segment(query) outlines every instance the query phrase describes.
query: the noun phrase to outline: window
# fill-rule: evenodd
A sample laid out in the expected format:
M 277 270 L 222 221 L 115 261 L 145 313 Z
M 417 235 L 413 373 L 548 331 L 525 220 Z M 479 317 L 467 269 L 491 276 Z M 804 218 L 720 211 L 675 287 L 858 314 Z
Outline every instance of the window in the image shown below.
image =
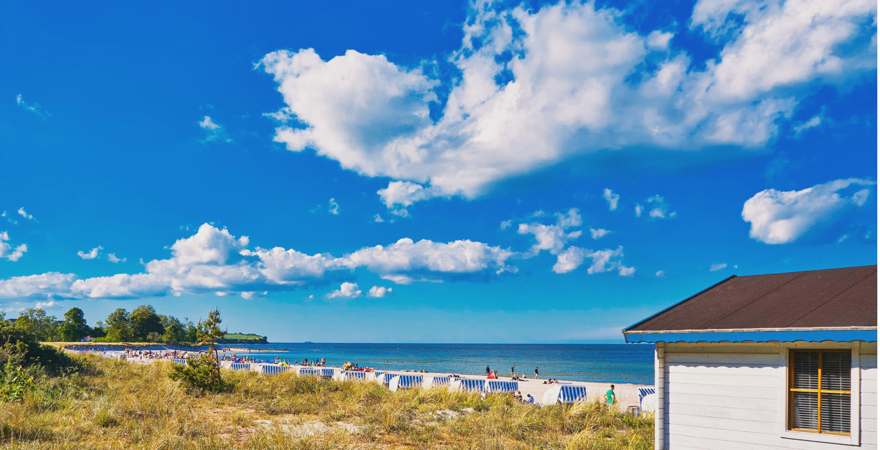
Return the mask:
M 851 354 L 849 350 L 791 350 L 789 361 L 789 429 L 796 431 L 807 431 L 828 434 L 848 435 L 850 431 L 851 373 Z

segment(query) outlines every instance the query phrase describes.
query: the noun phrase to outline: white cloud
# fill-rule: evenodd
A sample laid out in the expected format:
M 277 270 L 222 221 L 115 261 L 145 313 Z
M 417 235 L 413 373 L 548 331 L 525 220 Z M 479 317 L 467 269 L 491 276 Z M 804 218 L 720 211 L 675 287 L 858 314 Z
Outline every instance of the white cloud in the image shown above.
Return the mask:
M 203 224 L 194 235 L 177 240 L 171 247 L 171 258 L 146 261 L 143 273 L 126 273 L 78 279 L 74 274 L 55 273 L 0 279 L 0 298 L 38 297 L 53 298 L 136 298 L 193 293 L 236 294 L 253 297 L 247 292 L 267 292 L 271 290 L 289 290 L 322 283 L 330 272 L 349 272 L 356 269 L 365 269 L 395 283 L 438 282 L 447 278 L 480 273 L 500 273 L 515 270 L 505 264 L 513 253 L 508 250 L 469 240 L 461 240 L 444 243 L 404 238 L 388 246 L 367 247 L 339 257 L 324 253 L 310 254 L 280 247 L 250 249 L 248 237 L 236 237 L 225 228 Z M 8 233 L 1 233 L 0 245 L 8 241 Z M 99 255 L 99 250 L 82 253 L 87 257 Z
M 25 210 L 24 207 L 20 207 L 17 211 L 18 215 L 25 219 L 30 221 L 35 220 L 34 216 L 30 213 Z
M 99 255 L 103 247 L 99 245 L 99 246 L 95 247 L 88 251 L 83 251 L 81 250 L 77 251 L 77 255 L 84 260 L 92 260 L 96 259 Z
M 332 299 L 337 298 L 356 298 L 361 296 L 362 292 L 359 287 L 357 283 L 349 282 L 343 282 L 338 289 L 331 292 L 326 297 Z
M 26 101 L 21 93 L 18 93 L 15 98 L 16 105 L 20 108 L 24 110 L 34 114 L 42 118 L 46 118 L 51 116 L 39 103 L 31 102 Z
M 373 222 L 376 223 L 384 223 L 385 221 L 383 217 L 379 214 L 378 213 L 373 216 Z
M 636 268 L 623 265 L 623 247 L 619 246 L 615 249 L 591 250 L 582 248 L 575 246 L 570 246 L 558 254 L 556 263 L 553 267 L 553 271 L 560 274 L 570 272 L 575 270 L 583 264 L 588 258 L 590 262 L 586 272 L 591 275 L 606 272 L 617 271 L 619 276 L 628 277 L 634 275 Z
M 650 33 L 647 37 L 647 44 L 648 48 L 655 50 L 664 50 L 668 48 L 670 42 L 674 35 L 672 32 L 666 32 L 655 30 Z
M 392 209 L 398 207 L 406 208 L 416 202 L 443 195 L 435 189 L 427 188 L 420 184 L 404 181 L 391 181 L 386 188 L 380 189 L 377 193 L 387 208 Z
M 532 254 L 536 254 L 541 251 L 548 251 L 553 254 L 557 254 L 562 251 L 565 246 L 569 241 L 579 238 L 582 233 L 580 230 L 571 231 L 570 228 L 577 227 L 582 225 L 582 219 L 578 208 L 572 208 L 564 213 L 556 213 L 557 220 L 555 224 L 544 224 L 535 222 L 518 224 L 517 232 L 522 235 L 532 234 L 536 241 L 531 250 Z
M 669 205 L 663 196 L 657 195 L 653 195 L 645 200 L 644 205 L 640 203 L 635 205 L 635 213 L 636 217 L 641 217 L 644 212 L 647 212 L 647 216 L 651 219 L 668 219 L 676 217 L 677 213 L 671 210 Z
M 609 210 L 613 211 L 617 209 L 620 197 L 620 195 L 615 193 L 609 188 L 605 188 L 603 191 L 603 198 L 607 201 L 609 206 Z
M 591 238 L 595 240 L 601 239 L 602 237 L 606 236 L 611 233 L 611 231 L 603 228 L 590 228 L 589 230 Z
M 374 298 L 381 298 L 392 292 L 393 288 L 389 287 L 375 285 L 370 288 L 368 292 L 368 296 Z
M 336 199 L 331 197 L 328 201 L 328 213 L 332 215 L 339 215 L 340 213 L 340 206 Z
M 864 179 L 850 178 L 836 180 L 799 190 L 781 191 L 774 189 L 766 189 L 755 194 L 744 203 L 742 211 L 743 220 L 750 223 L 750 238 L 769 244 L 783 244 L 793 242 L 817 225 L 833 221 L 838 213 L 848 208 L 863 207 L 871 191 L 863 187 L 874 185 L 873 181 Z
M 810 129 L 815 128 L 819 126 L 823 123 L 823 115 L 816 115 L 803 122 L 794 125 L 793 130 L 796 136 L 800 136 L 804 132 Z
M 116 264 L 117 263 L 126 262 L 127 258 L 117 256 L 114 252 L 110 252 L 108 253 L 107 254 L 107 260 L 112 263 Z
M 459 72 L 451 86 L 445 86 L 420 69 L 398 66 L 382 55 L 368 55 L 351 50 L 325 61 L 312 49 L 269 52 L 260 64 L 274 78 L 294 124 L 278 127 L 274 138 L 293 152 L 309 148 L 362 175 L 388 177 L 408 184 L 401 194 L 387 190 L 382 200 L 394 206 L 444 195 L 477 196 L 493 182 L 583 153 L 637 146 L 687 150 L 717 144 L 744 147 L 763 147 L 777 135 L 780 121 L 787 120 L 800 100 L 821 84 L 849 74 L 861 74 L 874 68 L 872 20 L 875 14 L 872 2 L 861 0 L 841 6 L 820 0 L 807 2 L 774 2 L 766 8 L 756 8 L 752 2 L 700 2 L 695 9 L 691 24 L 715 37 L 725 34 L 718 57 L 706 61 L 670 47 L 670 35 L 661 31 L 642 36 L 620 22 L 623 14 L 611 8 L 597 9 L 594 3 L 564 2 L 530 11 L 521 7 L 499 10 L 487 3 L 474 6 L 464 28 L 463 44 L 450 58 Z M 439 89 L 450 90 L 435 119 L 428 113 Z
M 709 271 L 712 272 L 720 271 L 726 269 L 728 266 L 728 264 L 724 262 L 719 262 L 721 263 L 714 263 L 709 266 Z
M 206 143 L 217 142 L 229 143 L 233 141 L 226 132 L 225 128 L 214 120 L 211 116 L 205 115 L 201 120 L 197 122 L 199 127 L 204 131 L 204 137 L 202 141 Z
M 666 276 L 665 271 L 661 270 L 659 270 L 655 272 L 655 277 L 660 278 L 662 278 Z
M 20 244 L 13 247 L 13 245 L 9 243 L 10 239 L 9 233 L 3 230 L 0 234 L 0 258 L 13 262 L 17 262 L 28 250 L 27 244 Z

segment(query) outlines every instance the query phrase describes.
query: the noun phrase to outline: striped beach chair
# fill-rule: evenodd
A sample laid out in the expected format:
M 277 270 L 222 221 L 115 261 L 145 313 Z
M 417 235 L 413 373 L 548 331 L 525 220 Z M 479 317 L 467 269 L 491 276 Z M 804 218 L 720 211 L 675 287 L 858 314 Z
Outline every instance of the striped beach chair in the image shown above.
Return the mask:
M 383 385 L 388 386 L 389 386 L 391 379 L 398 375 L 391 373 L 384 373 L 381 378 L 382 382 Z
M 656 389 L 652 386 L 647 387 L 642 387 L 638 388 L 639 404 L 639 412 L 653 412 L 656 408 Z
M 333 378 L 335 372 L 333 368 L 321 368 L 319 372 L 319 376 L 323 378 L 328 379 Z
M 460 390 L 467 392 L 483 392 L 485 385 L 485 380 L 479 379 L 468 379 L 464 378 L 460 380 Z
M 398 384 L 397 383 L 398 389 L 405 389 L 418 388 L 423 382 L 423 375 L 399 375 Z
M 310 367 L 300 367 L 298 371 L 298 375 L 301 376 L 320 376 L 321 374 L 318 368 Z
M 362 381 L 366 380 L 366 372 L 360 371 L 343 371 L 343 380 L 353 380 Z
M 262 374 L 273 375 L 283 373 L 289 370 L 289 366 L 284 366 L 273 364 L 264 364 L 260 366 L 260 370 Z
M 251 367 L 250 363 L 241 363 L 233 362 L 230 366 L 231 370 L 242 371 L 248 371 L 252 368 Z
M 586 386 L 576 385 L 561 385 L 558 398 L 559 403 L 573 403 L 584 400 L 587 395 L 587 390 Z
M 448 387 L 450 383 L 450 377 L 448 376 L 434 376 L 432 380 L 432 387 Z
M 519 390 L 518 386 L 518 382 L 514 381 L 500 380 L 487 380 L 486 388 L 487 392 L 494 393 L 513 393 Z
M 172 361 L 174 364 L 181 365 L 185 365 L 187 364 L 186 359 L 182 358 L 173 358 Z

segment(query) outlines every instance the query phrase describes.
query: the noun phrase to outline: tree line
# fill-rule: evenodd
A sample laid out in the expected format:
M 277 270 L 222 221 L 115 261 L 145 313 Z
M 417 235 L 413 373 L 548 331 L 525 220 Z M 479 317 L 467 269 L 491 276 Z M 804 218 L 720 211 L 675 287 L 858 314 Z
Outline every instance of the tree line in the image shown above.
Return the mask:
M 85 340 L 93 340 L 97 342 L 144 342 L 189 343 L 198 342 L 197 326 L 188 320 L 182 321 L 172 316 L 158 314 L 151 305 L 142 305 L 129 312 L 123 308 L 118 308 L 109 314 L 103 322 L 97 322 L 94 327 L 88 325 L 83 311 L 77 307 L 70 308 L 61 319 L 47 314 L 43 309 L 37 308 L 27 309 L 16 318 L 7 320 L 18 330 L 33 335 L 40 341 L 54 341 L 77 342 Z M 0 321 L 5 318 L 0 312 Z

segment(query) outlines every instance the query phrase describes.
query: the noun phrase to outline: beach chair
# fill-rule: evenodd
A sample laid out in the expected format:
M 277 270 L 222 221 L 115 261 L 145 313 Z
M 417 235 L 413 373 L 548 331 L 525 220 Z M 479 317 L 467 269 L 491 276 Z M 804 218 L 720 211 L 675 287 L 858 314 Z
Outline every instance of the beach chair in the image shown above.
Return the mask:
M 382 382 L 383 385 L 388 386 L 393 378 L 398 375 L 391 373 L 384 373 L 381 378 Z
M 230 368 L 233 370 L 240 371 L 247 371 L 251 370 L 251 364 L 249 363 L 240 363 L 234 362 L 230 364 Z
M 186 365 L 186 359 L 182 358 L 173 358 L 172 361 L 174 364 L 181 365 Z
M 450 377 L 448 376 L 434 376 L 432 379 L 431 383 L 431 387 L 448 387 L 450 383 Z
M 343 371 L 343 380 L 349 380 L 366 381 L 366 372 L 360 371 Z
M 333 368 L 326 368 L 326 367 L 320 369 L 319 376 L 326 379 L 332 379 L 334 375 L 335 372 Z
M 273 375 L 283 373 L 288 371 L 290 367 L 273 364 L 264 364 L 260 366 L 260 370 L 262 374 Z
M 560 385 L 558 400 L 559 403 L 565 403 L 569 404 L 584 400 L 587 395 L 587 390 L 586 386 L 576 385 Z
M 655 412 L 656 408 L 656 391 L 655 387 L 651 386 L 649 387 L 642 387 L 638 388 L 639 402 L 639 409 L 640 413 L 649 412 Z
M 483 392 L 485 385 L 485 380 L 481 379 L 470 379 L 464 378 L 460 380 L 460 390 L 467 392 Z
M 388 386 L 391 391 L 395 391 L 405 389 L 411 389 L 421 387 L 424 379 L 422 375 L 415 375 L 402 374 L 398 375 L 394 375 L 390 380 Z
M 497 380 L 487 380 L 486 387 L 486 391 L 490 393 L 514 393 L 519 390 L 518 383 L 517 381 Z
M 318 368 L 312 367 L 300 367 L 298 371 L 298 375 L 301 376 L 320 376 L 321 374 Z

